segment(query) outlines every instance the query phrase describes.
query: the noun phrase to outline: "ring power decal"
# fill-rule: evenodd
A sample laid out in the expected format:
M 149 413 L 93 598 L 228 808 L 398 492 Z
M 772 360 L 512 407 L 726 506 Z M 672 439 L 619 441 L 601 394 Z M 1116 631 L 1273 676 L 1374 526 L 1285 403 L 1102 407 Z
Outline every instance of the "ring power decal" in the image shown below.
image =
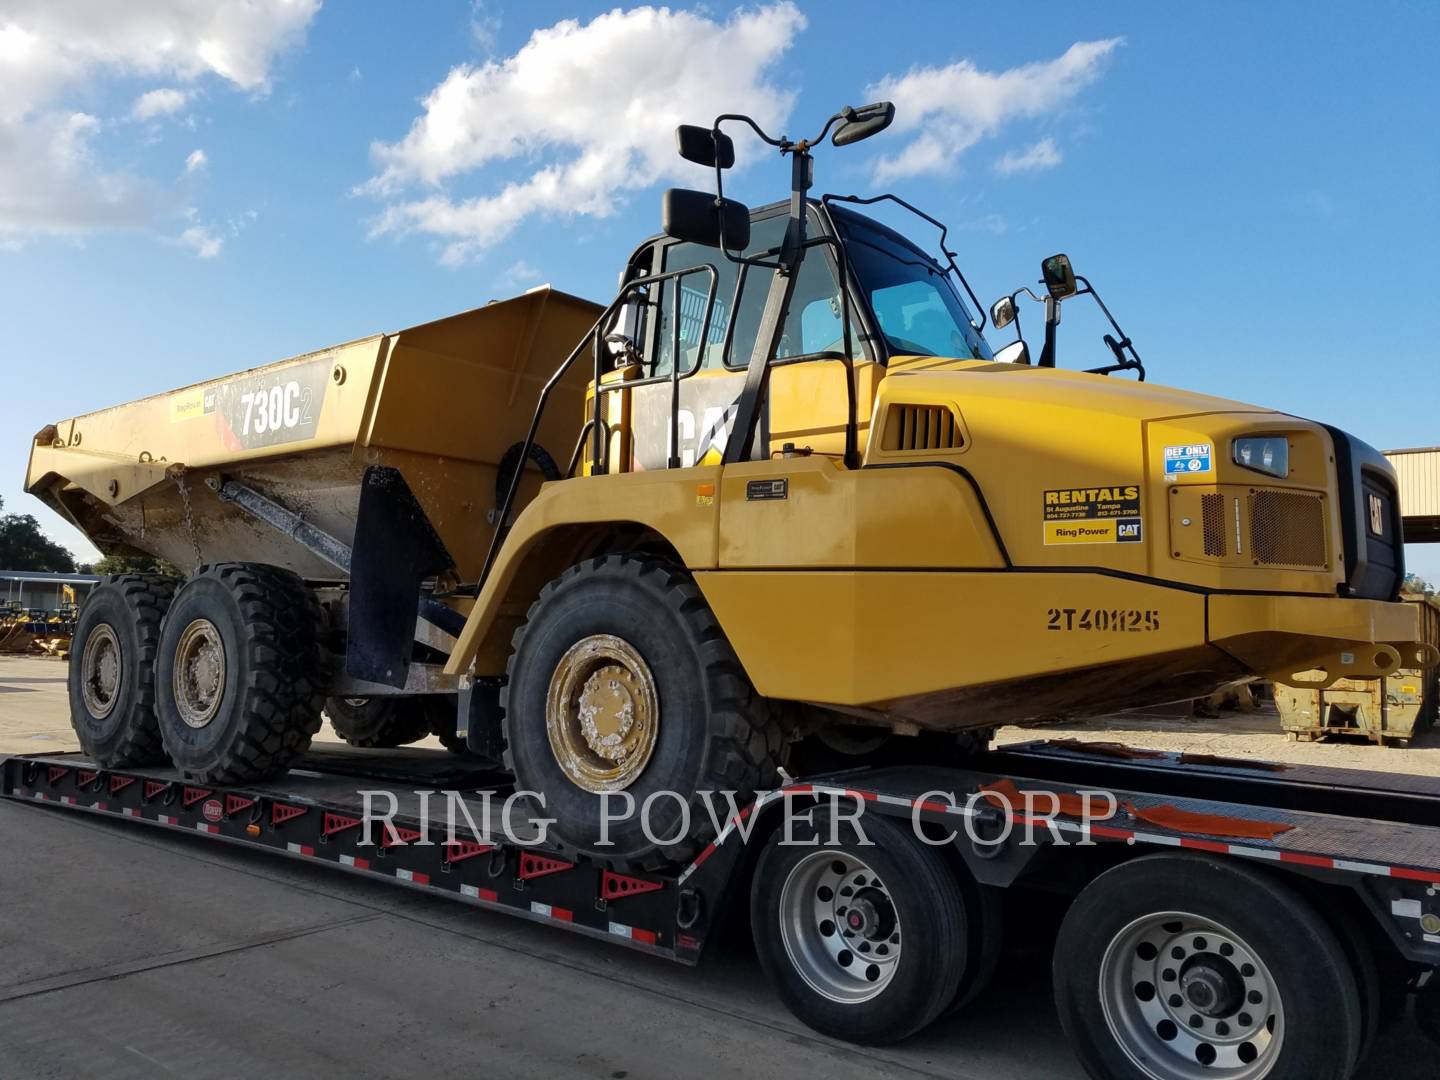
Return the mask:
M 1143 527 L 1140 512 L 1140 488 L 1136 485 L 1111 485 L 1095 487 L 1046 490 L 1044 494 L 1044 544 L 1109 543 L 1135 543 L 1143 541 Z
M 1164 446 L 1165 475 L 1170 478 L 1193 474 L 1208 473 L 1212 472 L 1213 452 L 1212 444 L 1207 443 Z

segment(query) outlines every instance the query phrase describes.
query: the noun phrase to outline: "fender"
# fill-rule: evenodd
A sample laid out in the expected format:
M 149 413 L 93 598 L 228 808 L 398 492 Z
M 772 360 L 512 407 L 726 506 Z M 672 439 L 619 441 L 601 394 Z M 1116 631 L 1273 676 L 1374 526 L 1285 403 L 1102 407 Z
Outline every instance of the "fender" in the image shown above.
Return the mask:
M 713 569 L 717 566 L 720 465 L 684 469 L 580 477 L 547 483 L 515 520 L 445 668 L 447 674 L 503 675 L 511 633 L 543 585 L 570 565 L 595 551 L 596 539 L 619 528 L 657 533 L 690 570 Z

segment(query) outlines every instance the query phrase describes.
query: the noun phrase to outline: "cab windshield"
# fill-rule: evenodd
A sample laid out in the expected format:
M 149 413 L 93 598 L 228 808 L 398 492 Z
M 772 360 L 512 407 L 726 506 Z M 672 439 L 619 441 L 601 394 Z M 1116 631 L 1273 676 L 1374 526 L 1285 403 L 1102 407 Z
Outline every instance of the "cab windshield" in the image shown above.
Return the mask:
M 968 309 L 955 290 L 948 274 L 922 251 L 891 230 L 863 217 L 832 208 L 833 217 L 846 243 L 846 252 L 851 268 L 891 354 L 949 357 L 964 359 L 992 359 L 992 352 L 982 336 L 974 330 Z

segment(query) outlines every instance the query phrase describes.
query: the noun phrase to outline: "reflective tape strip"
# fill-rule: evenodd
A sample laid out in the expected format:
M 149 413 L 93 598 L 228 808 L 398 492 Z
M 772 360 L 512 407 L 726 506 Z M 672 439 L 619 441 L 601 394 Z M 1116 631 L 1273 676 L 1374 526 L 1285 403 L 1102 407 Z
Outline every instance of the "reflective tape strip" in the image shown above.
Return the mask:
M 72 806 L 76 805 L 76 801 L 74 797 L 66 795 L 61 795 L 59 801 L 63 804 Z
M 171 816 L 161 814 L 155 819 L 159 822 L 163 824 L 172 826 L 178 824 L 177 819 Z
M 657 941 L 657 934 L 653 931 L 637 928 L 614 922 L 610 922 L 607 927 L 610 934 L 645 945 L 654 946 Z
M 122 815 L 129 817 L 139 817 L 139 812 L 137 808 L 126 807 L 122 809 Z
M 462 884 L 459 889 L 463 895 L 490 903 L 498 902 L 498 894 L 492 890 L 480 888 L 467 884 Z
M 314 856 L 314 851 L 313 847 L 292 842 L 287 842 L 287 850 L 292 853 L 307 856 Z
M 395 872 L 395 876 L 402 880 L 410 881 L 416 884 L 423 885 L 430 885 L 430 879 L 427 874 L 402 868 L 397 868 Z
M 530 905 L 532 913 L 558 921 L 569 922 L 573 921 L 573 914 L 570 910 L 538 902 L 532 901 Z
M 91 808 L 93 809 L 102 811 L 107 810 L 107 803 L 102 801 L 98 801 L 91 804 Z
M 195 825 L 196 830 L 206 833 L 213 834 L 218 834 L 219 830 L 217 825 L 204 822 L 200 822 Z
M 342 864 L 359 869 L 369 869 L 370 864 L 367 859 L 345 854 L 341 854 L 338 859 Z

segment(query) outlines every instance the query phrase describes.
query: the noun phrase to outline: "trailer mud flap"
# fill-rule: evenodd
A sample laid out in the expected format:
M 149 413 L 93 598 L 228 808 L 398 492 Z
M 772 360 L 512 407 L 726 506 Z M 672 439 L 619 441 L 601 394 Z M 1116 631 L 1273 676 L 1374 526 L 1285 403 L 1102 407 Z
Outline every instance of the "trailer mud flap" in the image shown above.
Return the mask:
M 353 678 L 404 688 L 413 648 L 420 583 L 450 566 L 453 562 L 398 469 L 373 465 L 366 470 L 362 485 L 352 558 L 346 671 Z

